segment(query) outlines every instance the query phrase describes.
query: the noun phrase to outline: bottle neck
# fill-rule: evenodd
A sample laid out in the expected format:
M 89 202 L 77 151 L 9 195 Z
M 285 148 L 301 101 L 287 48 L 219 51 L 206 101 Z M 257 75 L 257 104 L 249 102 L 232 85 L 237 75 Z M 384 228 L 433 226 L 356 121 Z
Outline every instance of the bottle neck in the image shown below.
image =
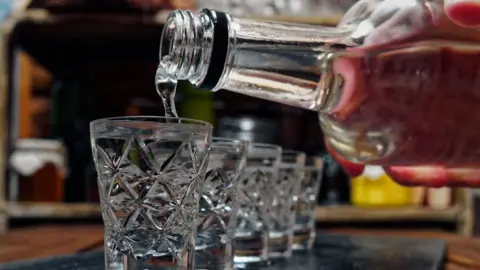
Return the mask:
M 219 89 L 224 89 L 256 97 L 312 110 L 323 111 L 332 109 L 338 97 L 341 79 L 332 74 L 332 57 L 336 56 L 335 52 L 351 45 L 347 43 L 350 31 L 336 28 L 232 18 L 227 14 L 206 9 L 195 15 L 189 11 L 175 11 L 168 17 L 161 40 L 160 57 L 160 64 L 170 78 L 174 80 L 187 80 L 199 88 L 215 91 Z
M 163 70 L 163 74 L 173 80 L 187 80 L 195 85 L 199 85 L 204 81 L 210 66 L 213 51 L 215 22 L 209 12 L 201 12 L 198 15 L 186 10 L 178 10 L 171 12 L 164 27 L 160 43 L 160 50 L 159 54 L 160 66 Z

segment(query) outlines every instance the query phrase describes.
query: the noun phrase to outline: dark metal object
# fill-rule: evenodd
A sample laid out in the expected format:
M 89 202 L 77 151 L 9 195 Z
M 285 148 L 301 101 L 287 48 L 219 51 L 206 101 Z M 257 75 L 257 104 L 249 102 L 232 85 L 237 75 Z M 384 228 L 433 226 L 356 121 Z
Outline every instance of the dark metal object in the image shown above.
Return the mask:
M 268 119 L 259 117 L 247 116 L 240 116 L 238 117 L 225 117 L 220 119 L 218 125 L 217 136 L 222 137 L 233 138 L 251 141 L 251 142 L 270 143 L 276 143 L 277 139 L 276 137 L 278 129 L 278 123 L 273 119 Z
M 350 177 L 346 173 L 339 163 L 335 160 L 329 155 L 323 155 L 324 160 L 324 164 L 323 177 L 321 186 L 318 197 L 318 203 L 321 205 L 333 205 L 350 204 Z
M 266 269 L 273 270 L 349 270 L 353 269 L 358 270 L 437 270 L 442 269 L 446 248 L 446 243 L 440 240 L 407 238 L 375 237 L 329 234 L 318 232 L 314 250 L 309 254 L 297 254 L 287 263 L 277 263 Z M 0 270 L 27 270 L 31 269 L 40 270 L 104 270 L 102 251 L 75 255 L 58 257 L 0 265 Z M 169 268 L 158 267 L 159 270 L 165 270 Z

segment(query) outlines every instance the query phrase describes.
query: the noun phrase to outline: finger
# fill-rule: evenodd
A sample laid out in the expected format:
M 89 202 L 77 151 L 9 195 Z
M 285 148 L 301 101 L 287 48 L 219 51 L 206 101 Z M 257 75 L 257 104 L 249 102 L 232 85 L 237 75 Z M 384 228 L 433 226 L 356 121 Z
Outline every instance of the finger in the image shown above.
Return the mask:
M 410 166 L 406 167 L 400 166 L 392 166 L 390 167 L 386 167 L 384 168 L 388 175 L 399 184 L 407 186 L 419 186 L 438 187 L 442 187 L 449 184 L 448 174 L 443 166 Z
M 367 18 L 360 22 L 351 35 L 352 40 L 363 45 L 378 45 L 394 41 L 399 39 L 403 39 L 409 36 L 417 33 L 425 28 L 430 23 L 425 20 L 425 9 L 418 0 L 384 0 L 376 5 Z
M 331 156 L 334 159 L 338 162 L 349 176 L 354 177 L 361 175 L 364 169 L 365 165 L 351 162 L 343 157 L 336 151 L 326 142 L 326 148 L 328 152 Z
M 436 165 L 432 165 L 430 166 L 411 166 L 407 167 L 399 166 L 392 166 L 384 168 L 388 175 L 393 179 L 402 185 L 411 186 L 418 186 L 437 187 L 450 186 L 473 187 L 480 187 L 480 167 L 456 168 L 448 168 Z
M 457 24 L 464 27 L 473 28 L 480 27 L 480 0 L 444 0 L 444 6 L 445 12 L 450 19 Z

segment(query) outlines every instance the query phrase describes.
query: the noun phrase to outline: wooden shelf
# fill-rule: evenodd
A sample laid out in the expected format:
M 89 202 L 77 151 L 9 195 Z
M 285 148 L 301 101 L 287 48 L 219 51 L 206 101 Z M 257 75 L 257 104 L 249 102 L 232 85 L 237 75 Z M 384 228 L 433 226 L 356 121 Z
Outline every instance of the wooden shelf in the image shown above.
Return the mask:
M 45 9 L 28 9 L 23 12 L 19 12 L 15 18 L 22 32 L 27 32 L 31 38 L 37 38 L 53 36 L 60 36 L 74 38 L 87 38 L 98 37 L 104 39 L 109 37 L 136 38 L 154 37 L 158 39 L 161 33 L 161 29 L 165 23 L 168 16 L 172 10 L 163 10 L 154 14 L 116 13 L 57 13 L 51 12 Z M 276 16 L 269 17 L 253 16 L 248 18 L 256 19 L 288 22 L 308 24 L 327 25 L 334 26 L 341 19 L 336 17 L 329 18 L 315 17 L 298 17 Z
M 362 208 L 351 206 L 338 206 L 326 207 L 318 206 L 315 215 L 317 221 L 340 222 L 364 222 L 387 221 L 448 221 L 455 222 L 458 218 L 460 211 L 460 207 L 456 206 L 442 210 L 437 210 L 426 208 L 416 207 L 380 208 Z
M 23 13 L 19 13 L 15 19 L 18 23 L 20 27 L 29 27 L 26 31 L 40 30 L 42 33 L 31 33 L 37 36 L 42 36 L 49 35 L 73 37 L 86 37 L 97 36 L 103 38 L 110 36 L 121 36 L 126 38 L 132 36 L 150 36 L 155 35 L 158 39 L 162 31 L 158 31 L 163 26 L 170 11 L 162 11 L 155 14 L 142 16 L 138 14 L 122 13 L 53 13 L 44 9 L 26 9 Z
M 53 74 L 62 73 L 73 65 L 79 65 L 78 62 L 104 62 L 113 65 L 118 61 L 133 63 L 133 62 L 146 63 L 159 60 L 154 56 L 158 55 L 158 44 L 164 24 L 171 10 L 163 10 L 153 14 L 93 12 L 85 13 L 63 12 L 53 12 L 39 8 L 31 8 L 15 13 L 12 19 L 12 44 L 20 47 Z M 275 16 L 273 17 L 250 17 L 256 19 L 302 23 L 335 25 L 339 18 L 310 18 Z
M 101 210 L 99 204 L 87 203 L 76 204 L 60 203 L 31 203 L 9 202 L 7 205 L 7 213 L 10 218 L 80 218 L 101 217 Z
M 84 22 L 94 21 L 98 22 L 96 29 L 102 28 L 102 23 L 109 23 L 114 25 L 118 28 L 127 24 L 142 24 L 147 25 L 151 24 L 162 25 L 165 23 L 168 16 L 172 10 L 161 10 L 151 15 L 147 14 L 142 16 L 134 13 L 92 13 L 54 13 L 44 9 L 28 9 L 17 18 L 20 21 L 28 21 L 37 24 L 52 24 L 65 23 L 74 21 L 86 23 Z M 340 21 L 341 17 L 307 17 L 285 16 L 271 16 L 267 17 L 263 16 L 248 16 L 248 18 L 263 20 L 288 22 L 297 23 L 334 26 Z
M 468 236 L 472 234 L 473 225 L 471 224 L 472 209 L 462 207 L 460 203 L 447 209 L 441 210 L 437 210 L 426 208 L 409 207 L 389 208 L 360 208 L 353 206 L 334 206 L 328 207 L 320 206 L 316 207 L 315 215 L 317 222 L 348 224 L 350 223 L 365 224 L 380 222 L 446 222 L 451 224 L 455 224 L 457 233 L 461 235 Z M 3 210 L 0 204 L 0 213 L 6 212 L 8 218 L 17 219 L 68 219 L 101 218 L 101 209 L 98 204 L 90 203 L 68 204 L 70 203 L 35 203 L 9 202 Z

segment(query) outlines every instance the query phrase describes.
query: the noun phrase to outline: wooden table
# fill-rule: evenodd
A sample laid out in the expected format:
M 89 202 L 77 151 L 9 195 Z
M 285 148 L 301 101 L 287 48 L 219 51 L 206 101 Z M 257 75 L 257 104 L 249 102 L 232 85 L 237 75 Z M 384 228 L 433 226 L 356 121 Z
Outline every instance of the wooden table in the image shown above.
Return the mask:
M 64 255 L 87 251 L 93 249 L 97 249 L 103 246 L 103 226 L 88 226 L 61 226 L 38 227 L 12 230 L 4 235 L 0 236 L 0 263 L 26 259 L 33 259 L 47 256 Z M 362 235 L 375 235 L 406 236 L 430 238 L 442 239 L 448 241 L 447 264 L 447 270 L 469 270 L 480 269 L 480 238 L 467 238 L 441 232 L 423 231 L 399 231 L 359 230 L 343 229 L 341 230 L 331 230 L 335 232 Z

